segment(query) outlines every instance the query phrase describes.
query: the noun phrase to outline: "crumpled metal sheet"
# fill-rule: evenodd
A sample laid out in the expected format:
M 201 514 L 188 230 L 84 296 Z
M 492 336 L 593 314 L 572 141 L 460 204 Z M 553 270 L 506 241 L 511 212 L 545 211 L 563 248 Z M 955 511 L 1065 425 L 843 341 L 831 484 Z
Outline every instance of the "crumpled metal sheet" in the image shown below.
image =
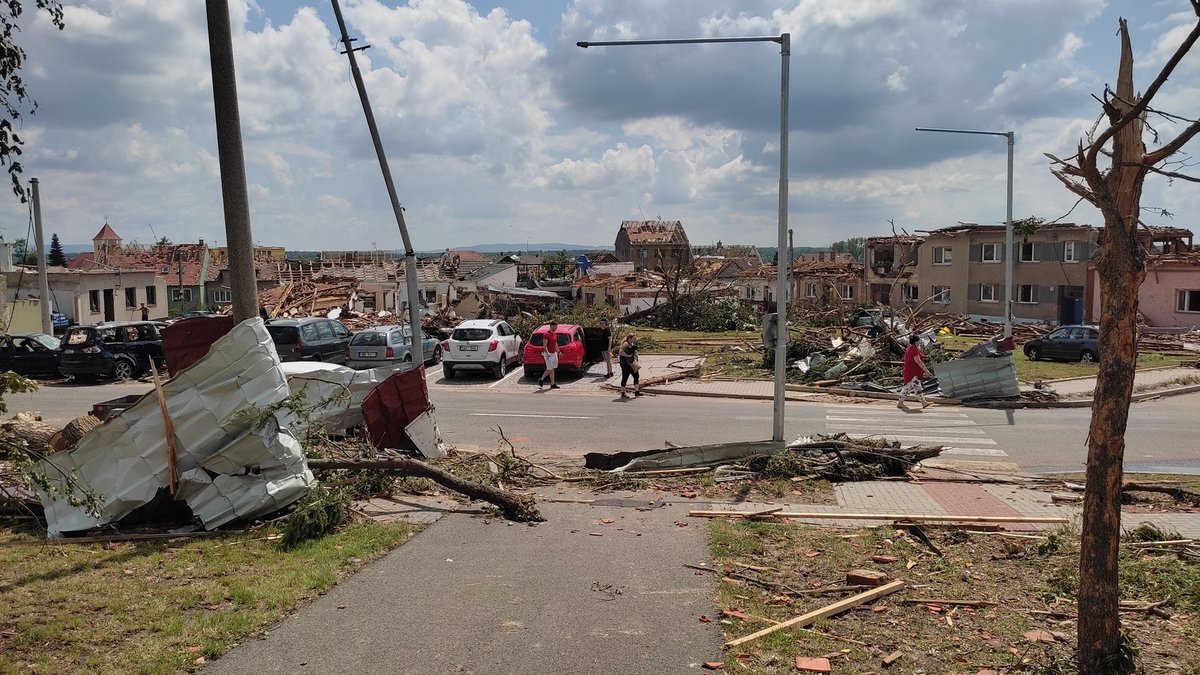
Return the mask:
M 255 430 L 248 422 L 231 419 L 236 412 L 253 407 L 261 410 L 283 400 L 290 392 L 273 343 L 261 319 L 255 318 L 242 322 L 214 343 L 207 355 L 163 385 L 168 411 L 175 430 L 179 479 L 177 498 L 186 501 L 208 530 L 236 520 L 265 515 L 300 498 L 314 481 L 298 442 L 277 420 Z M 152 499 L 167 486 L 167 447 L 164 422 L 157 399 L 152 391 L 123 413 L 88 433 L 73 450 L 50 457 L 39 467 L 60 491 L 56 496 L 40 494 L 51 536 L 115 522 Z M 100 512 L 97 517 L 67 502 L 65 474 L 73 474 L 78 483 L 100 495 Z
M 282 365 L 291 393 L 303 392 L 306 407 L 312 408 L 308 416 L 314 424 L 319 424 L 329 431 L 336 431 L 355 428 L 363 423 L 362 402 L 369 392 L 394 373 L 415 369 L 411 363 L 400 367 L 386 366 L 373 369 L 357 370 L 341 365 L 322 362 L 289 362 Z M 304 432 L 305 421 L 298 418 L 289 411 L 283 421 L 297 436 Z
M 962 358 L 931 365 L 936 376 L 939 387 L 944 396 L 961 400 L 968 400 L 976 398 L 999 398 L 1020 396 L 1020 392 L 1015 370 L 1015 364 L 1011 354 L 1004 353 L 996 357 Z

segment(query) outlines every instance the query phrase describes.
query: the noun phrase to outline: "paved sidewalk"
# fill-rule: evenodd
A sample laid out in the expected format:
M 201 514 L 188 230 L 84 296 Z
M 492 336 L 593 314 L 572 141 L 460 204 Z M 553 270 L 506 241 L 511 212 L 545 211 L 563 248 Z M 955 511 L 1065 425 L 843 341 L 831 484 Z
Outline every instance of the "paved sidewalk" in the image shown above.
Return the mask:
M 539 503 L 547 521 L 533 526 L 462 513 L 448 514 L 404 545 L 343 582 L 270 630 L 265 637 L 245 643 L 205 668 L 207 674 L 315 673 L 328 674 L 379 674 L 476 673 L 523 675 L 534 673 L 676 673 L 700 670 L 702 662 L 722 659 L 722 638 L 716 623 L 703 623 L 700 616 L 715 617 L 716 582 L 711 574 L 698 573 L 682 565 L 709 561 L 705 522 L 685 517 L 691 505 L 651 502 L 662 494 L 617 496 L 562 493 L 565 497 L 586 496 L 596 500 L 593 504 Z
M 756 379 L 688 378 L 642 388 L 659 394 L 772 400 L 774 393 L 774 383 L 770 380 Z M 1138 370 L 1135 375 L 1135 399 L 1177 395 L 1200 391 L 1200 385 L 1163 385 L 1189 377 L 1200 377 L 1200 369 L 1192 367 L 1173 367 L 1160 369 Z M 1096 377 L 1088 377 L 1046 382 L 1048 388 L 1059 393 L 1063 401 L 1031 404 L 1027 401 L 987 401 L 988 407 L 1024 407 L 1034 405 L 1038 407 L 1073 407 L 1090 403 L 1091 393 L 1096 387 Z M 796 391 L 794 385 L 789 385 L 784 397 L 789 401 L 826 400 L 830 397 L 856 398 L 897 399 L 897 395 L 830 388 L 816 391 Z M 942 399 L 940 404 L 946 404 L 950 399 Z M 1034 387 L 1023 385 L 1023 391 Z M 1147 389 L 1139 393 L 1138 387 Z M 930 397 L 937 403 L 938 397 Z

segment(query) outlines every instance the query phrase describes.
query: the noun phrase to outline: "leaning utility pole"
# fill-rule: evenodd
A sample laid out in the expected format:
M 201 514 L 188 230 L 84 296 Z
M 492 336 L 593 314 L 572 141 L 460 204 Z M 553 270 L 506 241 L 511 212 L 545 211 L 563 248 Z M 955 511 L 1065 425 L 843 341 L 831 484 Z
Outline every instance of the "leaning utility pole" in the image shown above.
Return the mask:
M 37 177 L 30 180 L 31 188 L 31 193 L 39 279 L 40 300 L 39 304 L 43 334 L 53 335 L 53 325 L 51 317 L 52 306 L 49 288 L 40 201 L 39 184 Z
M 239 321 L 258 316 L 258 302 L 243 150 L 230 25 L 228 0 L 206 0 L 206 4 L 218 150 L 224 211 L 226 237 L 228 245 L 228 265 L 234 320 Z
M 340 39 L 344 46 L 369 129 L 405 250 L 405 264 L 406 292 L 408 297 L 412 358 L 412 363 L 419 368 L 425 362 L 422 350 L 420 311 L 418 301 L 418 287 L 416 257 L 408 232 L 398 197 L 362 76 L 355 57 L 356 48 L 352 48 L 338 0 L 331 0 L 340 33 Z

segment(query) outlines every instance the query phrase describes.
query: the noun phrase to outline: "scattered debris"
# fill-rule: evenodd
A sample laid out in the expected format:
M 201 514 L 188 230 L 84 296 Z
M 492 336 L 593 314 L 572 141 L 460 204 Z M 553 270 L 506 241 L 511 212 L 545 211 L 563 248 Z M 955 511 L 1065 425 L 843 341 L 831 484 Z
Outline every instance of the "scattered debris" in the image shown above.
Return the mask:
M 725 643 L 726 648 L 746 643 L 781 630 L 793 627 L 805 627 L 818 620 L 831 617 L 857 606 L 900 590 L 906 584 L 902 581 L 898 580 L 879 587 L 866 591 L 810 612 Z

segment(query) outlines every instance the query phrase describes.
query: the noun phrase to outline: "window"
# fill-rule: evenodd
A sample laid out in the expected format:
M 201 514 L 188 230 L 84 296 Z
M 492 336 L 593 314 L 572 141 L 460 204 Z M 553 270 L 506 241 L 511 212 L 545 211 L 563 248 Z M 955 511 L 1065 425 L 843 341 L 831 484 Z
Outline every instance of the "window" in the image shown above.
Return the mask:
M 1180 290 L 1178 293 L 1178 311 L 1183 312 L 1200 312 L 1200 290 Z
M 980 301 L 985 302 L 997 302 L 995 290 L 995 285 L 991 284 L 980 284 Z
M 1000 262 L 1002 259 L 1002 245 L 998 243 L 985 243 L 981 245 L 981 262 Z
M 932 294 L 932 302 L 939 304 L 947 304 L 950 300 L 950 286 L 934 286 Z
M 124 289 L 125 303 L 126 308 L 134 308 L 137 306 L 136 293 L 136 287 L 128 287 Z
M 1080 262 L 1080 257 L 1078 249 L 1077 242 L 1069 241 L 1064 243 L 1064 262 Z
M 952 247 L 946 246 L 934 247 L 933 252 L 933 265 L 948 265 L 952 264 Z
M 316 324 L 318 339 L 329 340 L 334 338 L 334 333 L 331 321 L 321 321 Z
M 809 298 L 813 298 L 817 297 L 818 289 L 818 284 L 814 282 L 806 283 L 805 297 Z
M 93 313 L 100 313 L 100 290 L 89 290 L 89 310 Z
M 854 295 L 854 286 L 851 284 L 841 284 L 839 288 L 840 293 L 842 300 L 853 300 L 855 296 Z
M 919 302 L 919 297 L 918 286 L 914 285 L 907 285 L 902 286 L 902 295 L 904 303 L 915 303 Z
M 437 289 L 427 289 L 425 292 L 425 300 L 427 304 L 436 303 L 437 299 Z
M 1019 303 L 1032 304 L 1037 304 L 1037 285 L 1018 285 L 1017 299 L 1015 300 Z
M 1036 243 L 1030 242 L 1024 242 L 1019 245 L 1019 255 L 1018 260 L 1021 262 L 1038 262 Z
M 216 303 L 231 303 L 232 299 L 230 290 L 214 290 L 212 294 L 213 301 Z
M 192 288 L 184 288 L 180 289 L 178 288 L 173 290 L 173 297 L 175 302 L 192 302 Z
M 157 298 L 156 297 L 156 290 L 157 290 L 155 286 L 145 286 L 146 304 L 150 306 L 155 306 Z

